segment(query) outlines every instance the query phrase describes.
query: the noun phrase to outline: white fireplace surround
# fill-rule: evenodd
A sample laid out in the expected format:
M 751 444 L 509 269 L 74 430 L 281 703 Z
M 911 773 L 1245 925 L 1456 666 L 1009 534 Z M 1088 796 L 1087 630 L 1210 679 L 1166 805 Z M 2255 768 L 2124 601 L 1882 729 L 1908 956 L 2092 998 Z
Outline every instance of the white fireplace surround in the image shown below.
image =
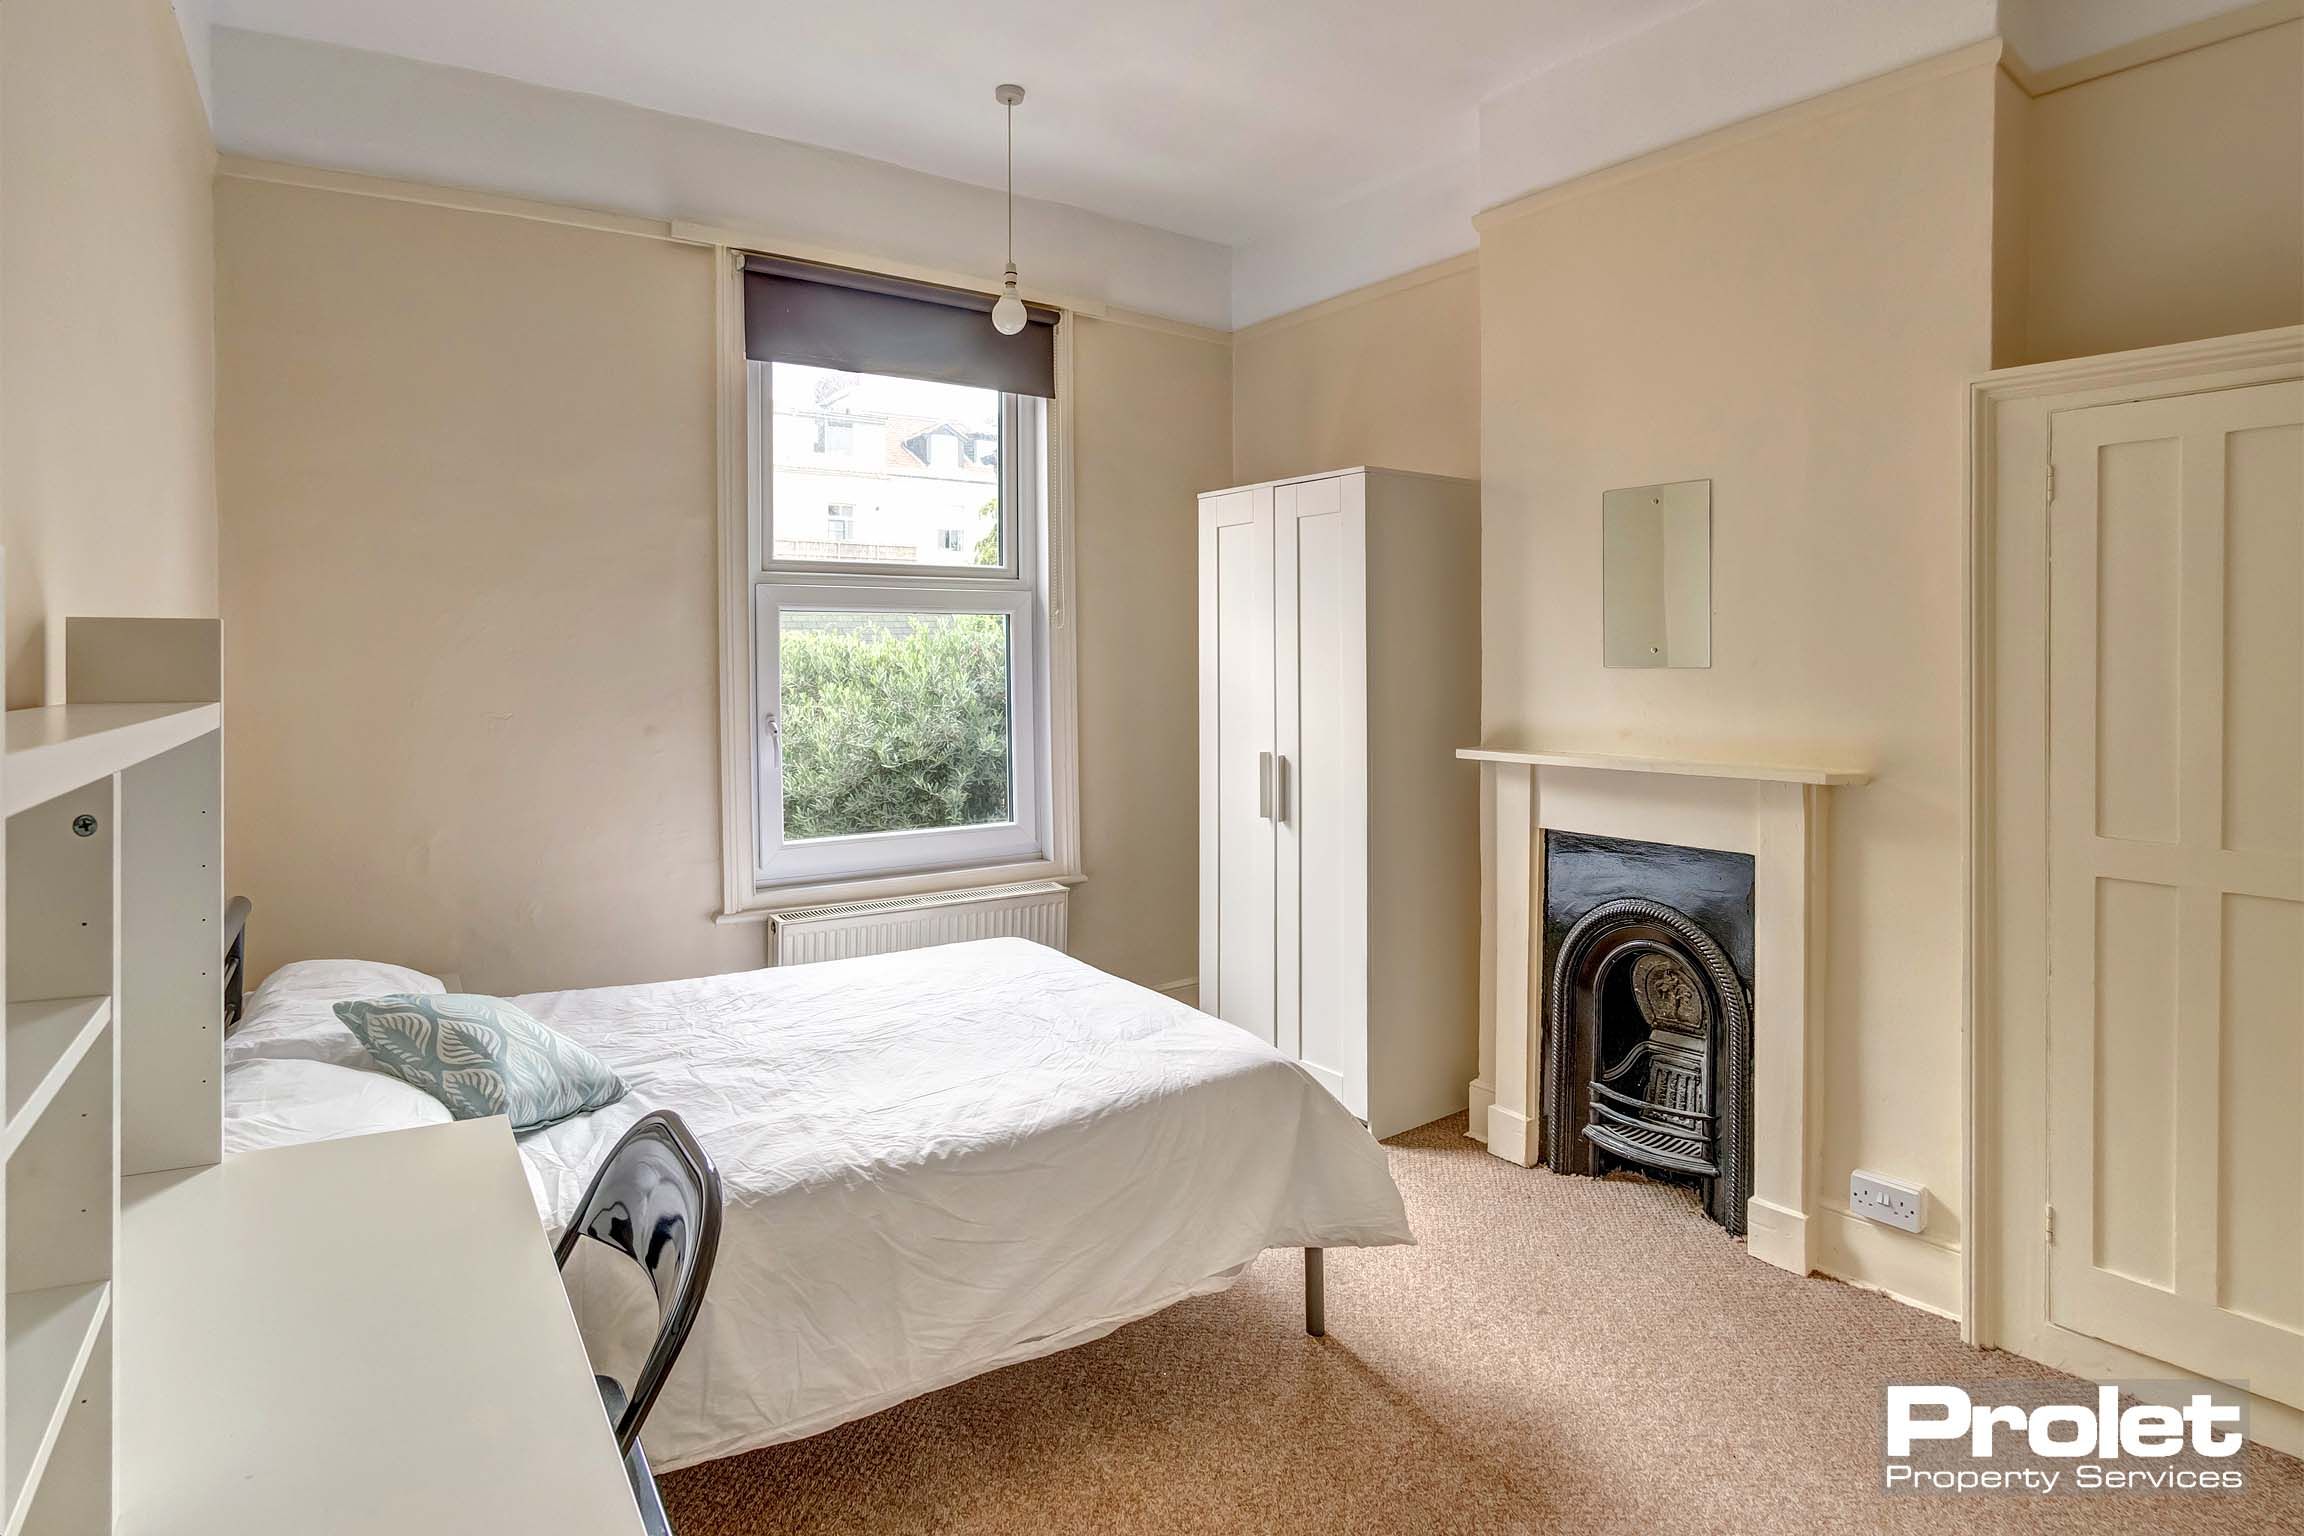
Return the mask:
M 1545 979 L 1542 973 L 1543 833 L 1561 831 L 1749 854 L 1754 858 L 1753 1191 L 1747 1207 L 1749 1253 L 1798 1274 L 1813 1267 L 1809 1216 L 1819 1196 L 1816 1173 L 1820 1115 L 1815 1102 L 1825 970 L 1825 856 L 1830 790 L 1869 782 L 1868 773 L 1839 769 L 1482 748 L 1460 749 L 1458 756 L 1482 764 L 1482 919 L 1479 1077 L 1469 1086 L 1470 1133 L 1495 1155 L 1525 1168 L 1539 1161 Z

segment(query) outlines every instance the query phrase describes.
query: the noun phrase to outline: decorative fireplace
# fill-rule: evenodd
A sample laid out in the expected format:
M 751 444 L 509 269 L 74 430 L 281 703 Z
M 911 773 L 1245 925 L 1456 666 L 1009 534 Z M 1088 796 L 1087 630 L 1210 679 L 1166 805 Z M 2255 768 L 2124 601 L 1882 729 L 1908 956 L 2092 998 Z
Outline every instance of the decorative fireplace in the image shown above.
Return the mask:
M 1708 1214 L 1734 1235 L 1743 1235 L 1752 1181 L 1752 972 L 1754 861 L 1749 855 L 1548 831 L 1544 849 L 1545 995 L 1544 1159 L 1557 1172 L 1596 1174 L 1624 1168 L 1697 1185 Z

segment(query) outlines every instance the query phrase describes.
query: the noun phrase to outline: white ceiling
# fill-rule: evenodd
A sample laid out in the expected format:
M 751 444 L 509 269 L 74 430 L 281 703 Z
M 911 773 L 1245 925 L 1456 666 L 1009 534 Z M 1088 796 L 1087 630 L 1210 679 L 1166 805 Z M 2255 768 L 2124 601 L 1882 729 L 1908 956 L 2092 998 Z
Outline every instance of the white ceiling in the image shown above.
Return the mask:
M 991 87 L 1014 79 L 1031 93 L 1016 115 L 1019 192 L 1232 245 L 1250 241 L 1283 219 L 1471 151 L 1477 103 L 1500 88 L 1692 9 L 1700 0 L 1208 0 L 1121 5 L 1105 0 L 1009 0 L 999 5 L 903 0 L 844 5 L 735 0 L 209 0 L 214 23 L 470 69 L 846 151 L 982 186 L 1001 182 L 1001 120 Z

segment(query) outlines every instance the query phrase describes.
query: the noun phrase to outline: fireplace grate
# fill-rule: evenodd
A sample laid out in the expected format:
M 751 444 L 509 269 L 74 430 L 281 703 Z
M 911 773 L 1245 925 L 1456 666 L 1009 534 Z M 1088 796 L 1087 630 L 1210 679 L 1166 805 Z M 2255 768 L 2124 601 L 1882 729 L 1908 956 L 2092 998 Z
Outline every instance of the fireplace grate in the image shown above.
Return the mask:
M 1585 1126 L 1583 1136 L 1602 1149 L 1632 1161 L 1707 1177 L 1718 1176 L 1718 1164 L 1706 1156 L 1707 1144 L 1702 1140 L 1674 1135 L 1650 1126 L 1605 1124 L 1596 1122 Z M 1594 1106 L 1596 1115 L 1607 1113 L 1599 1105 Z

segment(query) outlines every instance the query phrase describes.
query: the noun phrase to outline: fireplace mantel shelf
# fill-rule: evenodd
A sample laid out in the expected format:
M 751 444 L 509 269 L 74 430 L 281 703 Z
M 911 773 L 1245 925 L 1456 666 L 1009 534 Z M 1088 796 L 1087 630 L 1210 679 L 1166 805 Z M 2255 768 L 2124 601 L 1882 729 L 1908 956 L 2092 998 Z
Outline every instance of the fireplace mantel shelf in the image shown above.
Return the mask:
M 1501 748 L 1481 747 L 1459 749 L 1456 755 L 1465 760 L 1536 767 L 1552 767 L 1829 786 L 1855 786 L 1869 783 L 1871 776 L 1868 772 L 1805 766 L 1716 763 L 1676 759 L 1584 753 L 1540 752 Z

